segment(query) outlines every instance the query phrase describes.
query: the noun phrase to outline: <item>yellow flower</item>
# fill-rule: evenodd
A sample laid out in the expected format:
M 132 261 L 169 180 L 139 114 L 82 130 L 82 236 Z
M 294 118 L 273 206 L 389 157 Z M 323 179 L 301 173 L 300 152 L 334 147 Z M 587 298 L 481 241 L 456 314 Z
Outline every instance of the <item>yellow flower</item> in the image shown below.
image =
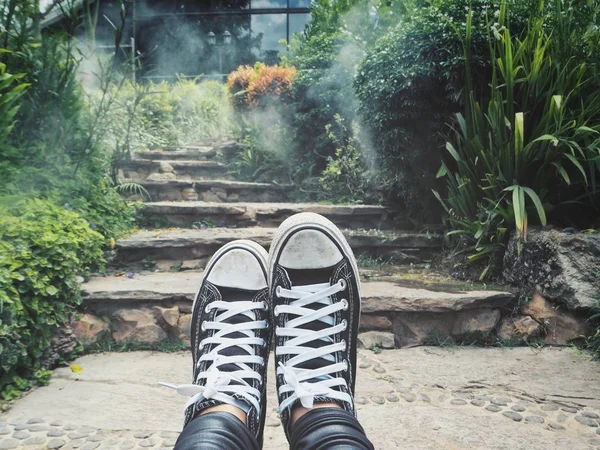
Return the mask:
M 115 249 L 114 248 L 116 244 L 116 243 L 115 239 L 111 237 L 110 240 L 110 245 L 111 249 Z
M 77 373 L 77 374 L 82 372 L 83 368 L 80 366 L 76 364 L 72 364 L 71 366 L 70 364 L 70 368 L 73 373 Z

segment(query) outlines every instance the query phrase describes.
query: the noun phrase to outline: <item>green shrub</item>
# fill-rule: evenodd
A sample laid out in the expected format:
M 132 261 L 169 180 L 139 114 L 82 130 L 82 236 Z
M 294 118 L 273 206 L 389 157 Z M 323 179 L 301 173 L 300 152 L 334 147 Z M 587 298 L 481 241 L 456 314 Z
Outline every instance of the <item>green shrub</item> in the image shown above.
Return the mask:
M 83 276 L 99 268 L 103 261 L 102 245 L 104 237 L 91 229 L 86 221 L 76 213 L 40 200 L 16 202 L 9 206 L 2 204 L 0 212 L 0 366 L 2 370 L 0 377 L 0 392 L 5 399 L 9 399 L 16 391 L 26 389 L 32 379 L 42 383 L 47 380 L 47 372 L 42 364 L 43 356 L 49 347 L 52 329 L 69 321 L 76 307 L 81 301 L 79 286 Z
M 417 0 L 414 7 L 406 7 L 398 25 L 386 30 L 369 49 L 358 70 L 354 85 L 359 102 L 359 114 L 370 131 L 379 156 L 379 163 L 387 190 L 386 196 L 427 221 L 439 221 L 441 211 L 430 190 L 437 186 L 435 174 L 440 162 L 443 143 L 442 133 L 446 130 L 446 124 L 461 107 L 465 82 L 464 72 L 463 44 L 454 27 L 462 28 L 468 7 L 473 11 L 471 50 L 473 85 L 477 93 L 486 87 L 491 76 L 487 37 L 489 32 L 487 24 L 499 6 L 501 0 L 453 0 L 434 2 Z M 537 0 L 510 0 L 515 13 L 510 28 L 522 30 L 532 4 L 537 4 Z
M 597 220 L 600 199 L 597 181 L 600 176 L 600 92 L 596 89 L 600 82 L 600 68 L 596 52 L 600 34 L 596 22 L 600 9 L 589 10 L 585 24 L 575 10 L 575 3 L 566 7 L 555 1 L 551 14 L 543 9 L 533 13 L 524 36 L 516 38 L 506 26 L 510 6 L 503 4 L 490 40 L 490 59 L 494 61 L 490 92 L 480 96 L 473 83 L 471 69 L 467 73 L 465 114 L 458 114 L 458 121 L 447 147 L 450 157 L 437 174 L 447 181 L 448 194 L 443 201 L 452 230 L 450 234 L 458 236 L 475 259 L 502 248 L 511 230 L 516 228 L 518 236 L 525 239 L 529 223 L 545 224 L 549 220 L 554 223 L 588 227 Z M 466 23 L 465 58 L 471 68 L 472 12 Z M 581 27 L 587 28 L 589 34 L 582 40 Z

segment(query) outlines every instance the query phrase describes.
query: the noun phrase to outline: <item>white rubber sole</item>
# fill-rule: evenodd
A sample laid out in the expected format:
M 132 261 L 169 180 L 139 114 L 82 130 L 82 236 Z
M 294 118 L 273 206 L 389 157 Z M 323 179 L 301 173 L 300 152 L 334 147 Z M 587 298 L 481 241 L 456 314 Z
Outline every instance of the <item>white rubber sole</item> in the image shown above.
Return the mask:
M 268 276 L 268 258 L 269 256 L 266 250 L 258 244 L 249 240 L 236 240 L 223 245 L 209 260 L 205 268 L 200 286 L 196 294 L 192 307 L 192 311 L 194 311 L 195 304 L 199 296 L 200 290 L 202 289 L 205 280 L 209 275 L 212 268 L 215 264 L 224 254 L 233 249 L 243 249 L 248 251 L 256 257 L 264 271 L 266 276 Z M 267 286 L 269 282 L 267 278 Z
M 361 287 L 357 263 L 352 250 L 343 234 L 335 224 L 323 216 L 315 213 L 305 212 L 293 215 L 282 222 L 274 236 L 268 255 L 268 284 L 272 283 L 273 273 L 275 265 L 275 259 L 289 236 L 298 231 L 306 228 L 320 230 L 335 241 L 340 249 L 343 255 L 347 257 L 356 275 L 359 298 Z

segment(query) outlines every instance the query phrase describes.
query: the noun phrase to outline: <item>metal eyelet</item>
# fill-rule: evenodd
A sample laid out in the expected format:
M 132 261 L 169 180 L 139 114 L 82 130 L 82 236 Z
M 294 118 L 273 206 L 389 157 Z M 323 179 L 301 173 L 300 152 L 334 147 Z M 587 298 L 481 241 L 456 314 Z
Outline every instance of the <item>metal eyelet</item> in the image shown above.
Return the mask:
M 206 331 L 206 323 L 208 322 L 204 321 L 201 324 L 201 331 L 204 331 L 202 332 Z
M 341 302 L 343 306 L 343 310 L 347 310 L 349 306 L 349 304 L 347 300 L 346 299 L 342 299 Z
M 346 279 L 340 279 L 338 282 L 340 286 L 341 289 L 344 290 L 346 289 L 347 285 L 346 281 L 344 280 Z
M 345 365 L 345 367 L 344 371 L 347 371 L 349 367 L 348 363 L 346 359 L 344 359 L 343 362 Z
M 262 304 L 262 310 L 267 310 L 268 308 L 268 307 L 267 303 L 263 301 Z
M 347 330 L 348 324 L 347 320 L 345 318 L 342 322 L 343 327 L 342 330 L 343 331 Z
M 347 343 L 345 339 L 344 338 L 341 342 L 343 345 L 343 351 L 346 351 L 347 349 Z
M 274 316 L 277 317 L 279 316 L 279 307 L 277 306 L 275 306 L 273 312 Z
M 212 304 L 207 304 L 204 311 L 206 312 L 204 313 L 208 313 L 212 310 L 211 305 Z
M 281 286 L 277 286 L 275 291 L 275 296 L 276 294 L 277 298 L 280 298 L 281 296 L 281 292 L 282 288 Z

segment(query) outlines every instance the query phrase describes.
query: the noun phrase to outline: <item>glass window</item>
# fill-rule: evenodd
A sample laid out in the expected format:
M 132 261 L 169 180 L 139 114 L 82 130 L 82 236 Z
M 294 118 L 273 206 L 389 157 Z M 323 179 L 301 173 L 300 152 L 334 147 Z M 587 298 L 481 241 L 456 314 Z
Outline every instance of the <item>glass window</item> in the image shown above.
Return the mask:
M 311 0 L 289 0 L 289 7 L 292 8 L 309 8 L 311 5 Z
M 251 16 L 252 44 L 252 52 L 258 60 L 270 64 L 274 64 L 278 62 L 279 58 L 278 53 L 284 49 L 279 42 L 281 40 L 287 40 L 287 14 L 259 14 Z
M 283 8 L 287 8 L 287 0 L 251 0 L 251 9 L 264 9 Z
M 215 8 L 218 10 L 241 10 L 248 9 L 250 4 L 250 0 L 215 0 Z
M 289 39 L 291 40 L 294 34 L 301 33 L 304 31 L 306 25 L 310 20 L 312 16 L 308 13 L 304 14 L 289 14 L 289 35 L 290 33 Z
M 153 16 L 166 13 L 176 13 L 176 2 L 171 0 L 167 1 L 163 0 L 138 0 L 135 5 L 136 11 L 136 16 L 140 17 Z

